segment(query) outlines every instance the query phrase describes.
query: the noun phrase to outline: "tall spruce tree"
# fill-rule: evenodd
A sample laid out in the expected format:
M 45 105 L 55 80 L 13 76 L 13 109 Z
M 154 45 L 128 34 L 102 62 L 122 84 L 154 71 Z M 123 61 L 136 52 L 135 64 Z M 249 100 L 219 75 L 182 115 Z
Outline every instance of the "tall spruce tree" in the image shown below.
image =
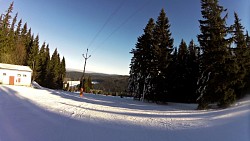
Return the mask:
M 154 70 L 154 73 L 151 80 L 151 87 L 152 89 L 151 94 L 156 95 L 154 96 L 156 101 L 167 101 L 167 87 L 168 83 L 167 79 L 168 75 L 167 73 L 167 69 L 171 61 L 171 53 L 173 49 L 173 44 L 174 40 L 171 36 L 169 19 L 168 18 L 165 13 L 164 9 L 162 9 L 157 19 L 153 33 L 154 38 L 153 45 L 154 56 L 153 54 L 154 62 L 154 67 L 153 65 Z
M 241 21 L 238 16 L 237 13 L 234 13 L 234 17 L 235 17 L 234 23 L 232 26 L 232 36 L 234 43 L 236 46 L 236 48 L 233 48 L 234 56 L 237 61 L 238 67 L 239 65 L 239 70 L 237 74 L 238 79 L 239 77 L 238 81 L 235 86 L 235 90 L 237 95 L 237 97 L 241 97 L 243 95 L 242 90 L 245 87 L 246 81 L 245 77 L 246 79 L 248 69 L 246 69 L 250 67 L 250 61 L 249 63 L 250 56 L 249 58 L 250 53 L 248 49 L 247 48 L 246 40 L 244 34 L 244 28 L 240 22 Z
M 32 76 L 32 80 L 36 80 L 39 76 L 40 72 L 39 69 L 40 71 L 40 61 L 38 56 L 39 50 L 39 37 L 38 34 L 34 40 L 29 53 L 28 55 L 28 59 L 27 61 L 28 67 L 29 65 L 31 69 L 32 67 L 33 72 Z
M 203 20 L 199 20 L 200 24 L 200 28 L 201 34 L 198 35 L 198 40 L 200 44 L 202 50 L 201 67 L 201 71 L 200 86 L 199 90 L 200 94 L 198 101 L 199 104 L 198 109 L 202 109 L 207 108 L 208 104 L 216 102 L 221 107 L 225 107 L 229 105 L 235 101 L 235 92 L 232 86 L 236 84 L 237 79 L 234 75 L 239 69 L 236 64 L 236 60 L 232 58 L 231 52 L 229 48 L 230 43 L 226 36 L 228 35 L 229 29 L 226 24 L 227 13 L 225 16 L 221 17 L 223 13 L 227 10 L 218 4 L 218 0 L 201 0 L 201 4 L 202 12 L 201 10 Z
M 186 87 L 188 83 L 187 79 L 188 75 L 187 72 L 188 72 L 187 68 L 187 64 L 188 50 L 186 42 L 182 39 L 182 40 L 179 46 L 177 58 L 177 62 L 176 73 L 177 73 L 175 83 L 176 87 L 175 85 L 175 97 L 178 102 L 186 102 L 184 101 L 188 98 L 188 94 L 190 94 L 185 92 L 190 88 L 188 88 Z
M 188 84 L 186 85 L 187 89 L 187 93 L 189 94 L 187 99 L 185 100 L 188 102 L 190 102 L 195 103 L 198 97 L 197 91 L 198 87 L 197 82 L 200 74 L 199 73 L 199 58 L 200 54 L 199 47 L 198 48 L 196 44 L 195 46 L 194 40 L 191 40 L 188 47 L 187 64 L 187 69 L 186 67 L 187 73 L 187 77 L 186 77 Z
M 175 102 L 184 102 L 185 98 L 184 99 L 186 92 L 185 93 L 181 92 L 184 90 L 186 91 L 185 87 L 186 85 L 186 69 L 187 51 L 187 46 L 183 38 L 179 46 L 179 47 L 174 50 L 173 54 L 171 54 L 172 60 L 167 70 L 168 71 L 167 74 L 168 74 L 167 79 L 169 83 L 167 84 L 168 96 L 167 94 L 168 101 Z
M 175 47 L 172 54 L 171 55 L 171 61 L 168 67 L 167 72 L 168 76 L 167 83 L 168 97 L 167 95 L 168 101 L 172 102 L 175 101 L 176 101 L 176 86 L 178 85 L 178 81 L 177 81 L 176 77 L 178 74 L 177 70 L 178 68 L 177 57 L 178 59 L 178 49 Z
M 51 58 L 50 65 L 50 69 L 52 77 L 51 83 L 52 82 L 50 87 L 54 89 L 60 89 L 60 81 L 59 83 L 60 79 L 60 58 L 58 53 L 57 48 L 56 48 L 53 53 Z
M 26 65 L 27 63 L 26 64 L 27 56 L 27 52 L 23 41 L 21 35 L 22 21 L 21 19 L 18 23 L 17 27 L 14 34 L 15 46 L 14 54 L 13 58 L 15 58 L 15 64 L 20 65 Z
M 63 85 L 64 79 L 66 75 L 66 67 L 65 58 L 63 57 L 60 63 L 60 72 L 59 85 L 59 89 L 63 89 Z M 89 88 L 92 89 L 92 87 Z
M 9 50 L 8 48 L 9 51 L 8 51 L 10 58 L 11 59 L 7 62 L 13 64 L 17 64 L 18 62 L 18 58 L 16 57 L 20 54 L 15 54 L 16 52 L 15 53 L 16 47 L 15 32 L 15 26 L 17 19 L 17 15 L 19 14 L 16 14 L 13 19 L 11 24 L 9 28 L 8 26 L 9 30 L 8 35 L 8 46 Z
M 48 88 L 51 88 L 52 82 L 51 80 L 52 76 L 52 68 L 51 63 L 50 52 L 49 45 L 48 43 L 45 49 L 45 56 L 46 60 L 45 58 L 46 66 L 45 64 L 46 68 L 45 72 L 46 76 L 45 74 L 44 86 Z
M 148 23 L 144 30 L 144 34 L 140 37 L 138 39 L 135 50 L 134 48 L 130 53 L 134 54 L 131 60 L 130 69 L 129 86 L 129 90 L 134 96 L 135 97 L 141 98 L 142 95 L 146 93 L 148 94 L 145 89 L 147 84 L 146 81 L 147 78 L 150 78 L 151 69 L 152 53 L 153 30 L 154 26 L 154 20 L 151 18 Z
M 236 49 L 237 48 L 245 49 L 246 47 L 246 41 L 244 33 L 244 28 L 241 23 L 241 20 L 239 18 L 237 13 L 235 11 L 234 14 L 234 18 L 235 18 L 233 26 L 232 24 L 233 32 L 232 30 L 233 36 L 233 41 L 234 41 L 236 45 Z
M 36 81 L 42 86 L 44 86 L 45 82 L 44 82 L 46 75 L 47 60 L 48 61 L 46 58 L 46 52 L 45 47 L 46 49 L 46 43 L 44 42 L 41 47 L 39 51 L 38 57 L 40 64 L 40 71 L 39 69 L 40 74 L 37 79 Z
M 167 90 L 166 85 L 167 87 L 166 79 L 168 75 L 167 73 L 167 69 L 171 60 L 171 53 L 173 49 L 173 38 L 171 37 L 170 26 L 169 21 L 164 10 L 162 9 L 158 18 L 155 24 L 153 19 L 150 19 L 146 27 L 142 36 L 138 38 L 138 41 L 136 45 L 136 48 L 131 51 L 133 55 L 130 66 L 129 91 L 133 93 L 135 97 L 141 98 L 142 97 L 148 100 L 157 101 L 167 101 Z
M 9 7 L 6 13 L 7 14 L 4 14 L 1 24 L 0 31 L 0 62 L 7 63 L 12 63 L 12 55 L 11 53 L 12 49 L 11 45 L 14 43 L 11 43 L 11 40 L 9 35 L 10 31 L 10 21 L 12 17 L 11 16 L 12 10 L 13 12 L 13 7 L 14 3 L 12 2 Z

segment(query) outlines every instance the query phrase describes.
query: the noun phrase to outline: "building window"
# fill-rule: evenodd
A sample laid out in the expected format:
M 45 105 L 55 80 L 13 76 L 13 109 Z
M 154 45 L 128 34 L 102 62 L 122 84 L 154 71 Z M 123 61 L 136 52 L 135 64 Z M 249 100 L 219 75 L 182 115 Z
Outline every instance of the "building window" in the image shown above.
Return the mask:
M 3 76 L 6 76 L 6 73 L 3 73 Z
M 21 74 L 17 74 L 18 77 L 21 77 Z
M 25 74 L 23 74 L 23 77 L 27 77 L 27 75 Z

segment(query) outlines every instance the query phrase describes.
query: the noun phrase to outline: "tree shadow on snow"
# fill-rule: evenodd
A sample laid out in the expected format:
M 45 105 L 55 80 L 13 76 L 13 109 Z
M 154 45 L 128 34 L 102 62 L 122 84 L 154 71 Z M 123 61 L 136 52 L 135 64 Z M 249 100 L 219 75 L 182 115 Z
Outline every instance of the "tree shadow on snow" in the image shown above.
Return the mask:
M 201 111 L 195 110 L 197 105 L 191 104 L 179 104 L 171 103 L 168 105 L 158 105 L 154 103 L 149 103 L 138 101 L 132 100 L 134 99 L 129 99 L 117 97 L 101 95 L 90 94 L 86 94 L 82 97 L 79 96 L 79 94 L 70 92 L 52 90 L 48 90 L 53 94 L 59 96 L 63 98 L 70 99 L 75 101 L 93 104 L 118 108 L 128 109 L 136 111 L 139 110 L 139 113 L 133 112 L 126 112 L 126 110 L 120 111 L 112 111 L 108 109 L 97 109 L 89 108 L 79 105 L 72 105 L 68 103 L 60 103 L 62 104 L 83 109 L 106 113 L 122 115 L 135 116 L 139 117 L 160 118 L 169 118 L 173 119 L 178 118 L 184 119 L 193 118 L 194 120 L 201 119 L 205 119 L 214 120 L 236 116 L 250 112 L 250 109 L 246 108 L 246 104 L 250 104 L 248 103 L 240 105 L 226 109 L 208 110 Z M 157 114 L 151 113 L 151 111 L 158 112 Z M 160 112 L 165 112 L 165 114 L 161 114 Z M 149 112 L 150 114 L 144 112 Z
M 12 89 L 8 86 L 1 86 L 0 89 L 0 139 L 2 141 L 12 140 L 25 141 L 31 140 L 42 141 L 67 141 L 72 140 L 76 141 L 89 140 L 122 140 L 130 138 L 127 134 L 135 134 L 134 131 L 138 131 L 142 130 L 142 127 L 134 125 L 127 125 L 115 127 L 109 123 L 99 121 L 97 122 L 89 120 L 79 120 L 63 115 L 57 113 L 51 112 L 36 105 L 30 101 L 18 95 L 18 92 Z M 137 135 L 144 138 L 144 132 L 137 132 Z M 130 132 L 125 134 L 121 131 L 124 131 Z M 56 94 L 55 92 L 52 93 Z M 98 134 L 98 136 L 95 135 Z

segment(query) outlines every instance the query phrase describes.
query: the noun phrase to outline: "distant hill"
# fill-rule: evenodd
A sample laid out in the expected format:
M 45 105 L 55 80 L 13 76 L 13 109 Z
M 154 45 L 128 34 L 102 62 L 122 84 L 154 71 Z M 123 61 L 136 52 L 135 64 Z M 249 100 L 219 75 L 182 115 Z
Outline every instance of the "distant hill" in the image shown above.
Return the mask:
M 130 76 L 124 75 L 115 75 L 100 73 L 85 73 L 86 77 L 90 76 L 93 82 L 97 82 L 98 83 L 94 85 L 94 89 L 101 90 L 105 93 L 115 95 L 119 95 L 122 93 L 126 93 L 126 91 L 128 84 L 128 77 Z M 66 75 L 66 77 L 71 79 L 72 80 L 80 80 L 81 76 L 82 76 L 82 72 L 70 70 L 67 70 Z

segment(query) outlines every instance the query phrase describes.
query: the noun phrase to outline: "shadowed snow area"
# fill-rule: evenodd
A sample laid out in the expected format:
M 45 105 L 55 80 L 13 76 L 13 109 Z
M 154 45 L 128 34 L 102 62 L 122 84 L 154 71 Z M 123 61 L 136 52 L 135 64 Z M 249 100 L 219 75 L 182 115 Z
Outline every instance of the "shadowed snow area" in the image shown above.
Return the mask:
M 44 141 L 65 141 L 72 140 L 76 141 L 85 140 L 91 141 L 126 140 L 144 141 L 173 140 L 177 141 L 196 140 L 210 141 L 221 140 L 234 141 L 238 140 L 243 141 L 250 141 L 250 97 L 248 96 L 227 109 L 213 110 L 208 110 L 200 111 L 196 110 L 197 104 L 186 104 L 170 103 L 167 105 L 159 105 L 152 103 L 145 103 L 128 98 L 124 98 L 90 94 L 84 94 L 83 98 L 76 93 L 46 89 L 36 89 L 27 87 L 13 86 L 0 86 L 0 141 L 10 141 L 14 140 L 25 141 L 29 140 Z

